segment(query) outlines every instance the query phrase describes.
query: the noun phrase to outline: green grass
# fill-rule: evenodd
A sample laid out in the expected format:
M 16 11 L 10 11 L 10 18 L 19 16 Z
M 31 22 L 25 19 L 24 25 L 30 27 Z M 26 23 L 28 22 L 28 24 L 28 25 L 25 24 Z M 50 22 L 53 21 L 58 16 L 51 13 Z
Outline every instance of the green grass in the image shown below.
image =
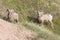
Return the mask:
M 47 36 L 47 33 L 46 33 L 42 31 L 36 26 L 32 25 L 34 24 L 22 23 L 22 27 L 23 25 L 24 27 L 37 33 L 38 35 L 38 39 L 39 37 L 43 38 Z
M 54 27 L 53 25 L 54 29 L 52 29 L 49 23 L 45 23 L 44 26 L 55 33 L 56 34 L 60 35 L 60 19 L 57 18 L 53 19 L 53 23 Z
M 35 38 L 33 39 L 35 40 L 39 40 L 37 39 L 41 40 L 39 39 L 41 38 L 45 40 L 57 40 L 58 38 L 55 33 L 57 30 L 54 32 L 54 36 L 53 34 L 50 34 L 44 30 L 45 31 L 41 31 L 40 28 L 39 28 L 33 23 L 27 22 L 29 23 L 23 22 L 21 23 L 22 27 L 26 27 L 25 28 L 33 31 L 37 33 L 39 35 Z M 60 39 L 59 38 L 59 40 L 60 40 Z
M 56 1 L 57 2 L 60 0 L 55 1 L 57 0 L 44 0 L 46 1 L 38 0 L 0 0 L 3 2 L 1 3 L 0 3 L 2 7 L 13 9 L 16 10 L 14 11 L 18 13 L 20 18 L 19 18 L 21 23 L 21 21 L 23 21 L 30 20 L 26 18 L 28 17 L 27 16 L 37 17 L 37 13 L 33 11 L 37 10 L 38 8 L 39 11 L 43 11 L 49 13 L 56 15 L 56 14 L 59 10 L 59 8 L 54 5 L 50 5 L 50 7 L 46 4 L 49 4 L 50 1 L 51 3 Z M 35 9 L 35 10 L 31 10 L 34 9 Z M 38 4 L 39 1 L 39 5 Z M 39 6 L 39 8 L 37 7 Z M 54 12 L 55 12 L 55 13 L 54 14 Z M 60 13 L 60 12 L 59 11 L 59 13 Z
M 55 19 L 53 20 L 54 24 L 55 30 L 53 30 L 54 32 L 60 35 L 60 19 Z

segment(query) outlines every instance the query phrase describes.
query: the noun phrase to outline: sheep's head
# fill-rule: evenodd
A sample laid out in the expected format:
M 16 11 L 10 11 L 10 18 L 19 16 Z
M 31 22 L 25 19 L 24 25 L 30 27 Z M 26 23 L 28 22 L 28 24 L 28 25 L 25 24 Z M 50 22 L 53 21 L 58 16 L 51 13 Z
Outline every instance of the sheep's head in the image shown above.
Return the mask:
M 39 12 L 38 10 L 38 16 L 41 17 L 42 16 L 44 12 Z

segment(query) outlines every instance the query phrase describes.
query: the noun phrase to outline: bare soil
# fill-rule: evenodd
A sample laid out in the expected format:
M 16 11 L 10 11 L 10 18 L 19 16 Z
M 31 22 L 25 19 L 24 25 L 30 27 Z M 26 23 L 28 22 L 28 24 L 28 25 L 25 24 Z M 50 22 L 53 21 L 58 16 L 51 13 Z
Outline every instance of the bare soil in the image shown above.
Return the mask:
M 36 37 L 36 33 L 27 29 L 25 29 L 25 28 L 20 26 L 16 24 L 10 23 L 1 19 L 0 20 L 0 40 L 32 40 Z

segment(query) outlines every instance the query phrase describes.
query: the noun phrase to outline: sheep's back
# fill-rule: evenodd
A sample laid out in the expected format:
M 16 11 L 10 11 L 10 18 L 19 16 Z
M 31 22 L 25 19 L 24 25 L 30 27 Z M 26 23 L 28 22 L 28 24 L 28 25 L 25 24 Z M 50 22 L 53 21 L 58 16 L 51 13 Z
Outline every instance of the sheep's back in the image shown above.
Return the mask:
M 49 21 L 47 20 L 52 20 L 52 15 L 48 14 L 46 14 L 44 15 L 39 18 L 40 20 L 44 20 Z

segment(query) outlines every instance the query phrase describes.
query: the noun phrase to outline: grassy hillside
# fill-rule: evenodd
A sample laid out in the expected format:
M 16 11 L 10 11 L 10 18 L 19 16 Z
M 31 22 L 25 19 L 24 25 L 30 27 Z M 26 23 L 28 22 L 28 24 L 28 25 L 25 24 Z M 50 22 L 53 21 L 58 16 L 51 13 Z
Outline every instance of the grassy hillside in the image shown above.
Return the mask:
M 1 6 L 2 6 L 6 8 L 14 9 L 18 14 L 19 12 L 20 18 L 20 20 L 23 21 L 27 20 L 27 15 L 32 15 L 33 14 L 34 16 L 35 12 L 34 14 L 32 8 L 36 8 L 37 4 L 37 0 L 0 0 L 2 1 Z
M 4 9 L 3 8 L 9 8 L 9 9 L 14 9 L 15 12 L 17 12 L 19 14 L 19 26 L 20 24 L 28 29 L 32 30 L 33 31 L 37 32 L 38 35 L 39 35 L 38 38 L 42 37 L 42 39 L 45 39 L 46 36 L 46 40 L 55 40 L 55 39 L 53 39 L 52 37 L 54 37 L 55 38 L 54 35 L 56 34 L 56 35 L 60 35 L 60 0 L 0 0 L 0 8 Z M 49 13 L 49 14 L 52 14 L 54 19 L 53 19 L 53 23 L 54 23 L 54 29 L 53 30 L 51 29 L 49 24 L 45 24 L 45 28 L 49 29 L 51 31 L 52 30 L 52 32 L 54 33 L 54 35 L 52 33 L 51 36 L 48 33 L 50 32 L 47 33 L 43 31 L 40 31 L 40 29 L 36 26 L 36 24 L 33 22 L 34 21 L 34 18 L 37 18 L 37 13 L 36 10 L 43 11 L 44 13 Z M 26 21 L 29 21 L 31 23 L 31 25 L 30 25 L 28 23 L 26 24 Z M 48 34 L 48 38 L 50 38 L 50 39 L 47 39 L 47 36 L 46 35 Z M 57 37 L 56 38 L 58 38 L 59 36 Z M 32 24 L 32 22 L 34 23 Z M 41 32 L 43 32 L 41 33 Z M 35 24 L 35 25 L 34 24 Z M 33 26 L 34 25 L 34 26 Z M 53 35 L 53 36 L 52 35 Z M 51 38 L 52 38 L 52 39 Z M 36 39 L 37 40 L 37 39 Z M 57 40 L 57 39 L 56 39 Z M 60 39 L 59 40 L 60 40 Z
M 0 3 L 0 7 L 4 8 L 2 7 L 13 9 L 18 13 L 19 13 L 20 16 L 20 20 L 23 21 L 22 19 L 24 19 L 24 22 L 26 19 L 27 21 L 27 16 L 35 17 L 36 19 L 37 15 L 37 12 L 36 14 L 35 10 L 44 11 L 46 13 L 50 13 L 54 15 L 54 19 L 57 15 L 58 18 L 60 14 L 58 13 L 60 13 L 59 4 L 59 0 L 55 1 L 57 0 L 0 0 L 1 2 Z

